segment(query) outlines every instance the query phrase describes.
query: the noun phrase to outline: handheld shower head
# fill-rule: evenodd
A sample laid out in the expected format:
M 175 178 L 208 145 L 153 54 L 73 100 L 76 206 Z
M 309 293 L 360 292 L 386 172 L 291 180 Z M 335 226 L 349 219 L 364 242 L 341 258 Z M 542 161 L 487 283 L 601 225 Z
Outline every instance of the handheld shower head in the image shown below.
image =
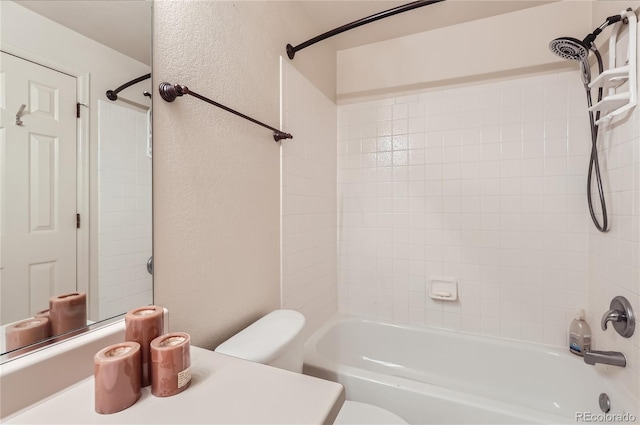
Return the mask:
M 551 41 L 549 45 L 551 52 L 565 59 L 580 61 L 584 61 L 587 59 L 589 52 L 589 48 L 583 41 L 570 37 L 561 37 Z
M 565 59 L 574 60 L 584 62 L 587 58 L 592 45 L 595 48 L 594 42 L 596 38 L 602 31 L 606 27 L 621 20 L 623 16 L 619 15 L 614 15 L 607 18 L 605 22 L 588 35 L 582 40 L 570 37 L 562 37 L 552 40 L 549 46 L 551 52 Z
M 570 37 L 561 37 L 551 41 L 549 45 L 551 52 L 565 59 L 580 61 L 581 76 L 582 80 L 585 85 L 589 84 L 591 80 L 591 74 L 588 61 L 589 49 L 587 45 L 583 41 Z

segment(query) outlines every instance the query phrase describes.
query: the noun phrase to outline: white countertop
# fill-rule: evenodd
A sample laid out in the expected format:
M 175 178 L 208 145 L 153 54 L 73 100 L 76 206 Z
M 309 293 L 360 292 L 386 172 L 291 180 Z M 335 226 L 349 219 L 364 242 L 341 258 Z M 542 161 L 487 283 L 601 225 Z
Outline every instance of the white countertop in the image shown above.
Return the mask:
M 116 414 L 104 415 L 96 413 L 94 409 L 94 378 L 90 377 L 5 419 L 2 423 L 91 424 L 197 423 L 252 424 L 332 424 L 344 400 L 343 387 L 339 384 L 227 356 L 211 351 L 191 346 L 191 361 L 192 381 L 188 390 L 171 397 L 161 398 L 151 395 L 150 386 L 142 389 L 142 397 L 132 406 Z

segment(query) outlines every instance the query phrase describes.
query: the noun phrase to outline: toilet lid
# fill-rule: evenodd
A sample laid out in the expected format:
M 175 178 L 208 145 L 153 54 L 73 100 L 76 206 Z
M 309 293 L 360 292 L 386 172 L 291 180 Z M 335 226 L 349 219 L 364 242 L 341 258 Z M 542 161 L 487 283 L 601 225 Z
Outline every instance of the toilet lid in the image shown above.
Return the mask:
M 345 401 L 339 412 L 334 424 L 344 425 L 381 424 L 394 425 L 409 424 L 398 416 L 389 411 L 369 404 L 351 401 Z

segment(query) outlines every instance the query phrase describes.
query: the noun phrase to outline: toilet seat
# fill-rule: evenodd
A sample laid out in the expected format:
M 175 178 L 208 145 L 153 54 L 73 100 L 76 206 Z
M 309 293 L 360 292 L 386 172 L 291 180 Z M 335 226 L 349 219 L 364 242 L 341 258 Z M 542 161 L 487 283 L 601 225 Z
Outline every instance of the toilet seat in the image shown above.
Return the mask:
M 361 425 L 365 424 L 378 425 L 382 424 L 391 425 L 409 424 L 398 416 L 389 411 L 369 404 L 351 401 L 345 401 L 336 418 L 333 425 Z

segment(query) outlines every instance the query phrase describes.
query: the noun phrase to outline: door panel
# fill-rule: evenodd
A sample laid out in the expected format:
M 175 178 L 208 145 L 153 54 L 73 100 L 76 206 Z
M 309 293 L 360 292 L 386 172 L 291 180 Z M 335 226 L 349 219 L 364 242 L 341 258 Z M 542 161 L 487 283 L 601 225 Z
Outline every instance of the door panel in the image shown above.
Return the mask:
M 54 215 L 57 210 L 55 203 L 57 201 L 56 180 L 58 174 L 57 163 L 58 139 L 50 136 L 35 134 L 30 134 L 29 165 L 29 173 L 30 193 L 29 205 L 30 229 L 31 233 L 42 231 L 56 231 L 56 220 Z
M 5 133 L 1 164 L 2 186 L 2 234 L 0 287 L 1 291 L 1 323 L 4 324 L 31 316 L 37 311 L 48 308 L 48 297 L 76 290 L 76 78 L 2 52 L 1 66 L 4 77 L 3 93 L 0 97 L 2 106 L 2 127 Z M 15 116 L 22 103 L 27 105 L 20 119 L 23 125 L 17 125 Z

